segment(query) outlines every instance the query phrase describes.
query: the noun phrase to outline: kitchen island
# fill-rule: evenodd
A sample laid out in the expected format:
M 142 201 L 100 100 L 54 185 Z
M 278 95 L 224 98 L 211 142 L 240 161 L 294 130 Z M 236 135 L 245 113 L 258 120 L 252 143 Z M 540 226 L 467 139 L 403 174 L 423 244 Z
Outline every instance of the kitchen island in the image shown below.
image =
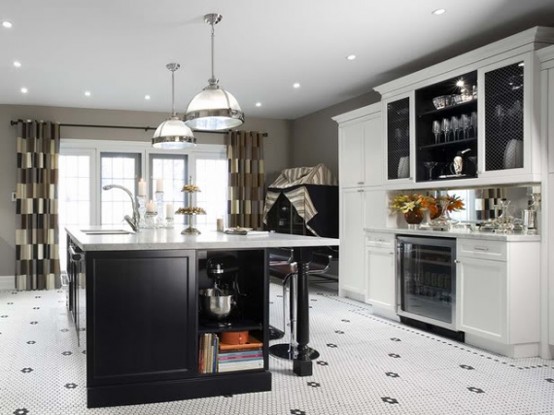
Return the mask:
M 206 230 L 200 235 L 181 235 L 180 229 L 144 229 L 137 233 L 111 232 L 89 227 L 85 232 L 80 228 L 68 227 L 68 268 L 70 276 L 71 307 L 79 335 L 86 331 L 87 377 L 87 405 L 94 407 L 144 403 L 271 390 L 271 376 L 268 365 L 269 311 L 268 247 L 293 247 L 297 261 L 301 264 L 309 260 L 310 247 L 339 245 L 337 239 L 261 232 L 253 232 L 246 235 L 231 235 Z M 201 337 L 219 338 L 223 332 L 245 332 L 261 345 L 260 367 L 221 373 L 202 364 Z M 206 318 L 199 308 L 199 290 L 213 286 L 214 282 L 208 271 L 210 260 L 225 263 L 225 271 L 236 289 L 234 310 L 224 322 Z M 297 339 L 299 344 L 299 356 L 293 363 L 293 371 L 299 375 L 311 375 L 312 361 L 302 355 L 302 349 L 309 349 L 308 286 L 304 266 L 299 266 Z

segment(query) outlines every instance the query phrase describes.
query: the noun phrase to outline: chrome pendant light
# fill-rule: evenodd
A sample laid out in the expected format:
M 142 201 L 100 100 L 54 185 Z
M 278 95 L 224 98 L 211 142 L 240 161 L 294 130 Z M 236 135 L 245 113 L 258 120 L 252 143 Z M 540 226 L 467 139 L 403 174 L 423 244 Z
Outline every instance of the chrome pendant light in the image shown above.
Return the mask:
M 213 131 L 230 129 L 241 125 L 244 121 L 244 115 L 237 101 L 233 95 L 219 86 L 214 74 L 214 25 L 221 21 L 222 17 L 220 14 L 212 13 L 204 15 L 204 21 L 211 25 L 211 78 L 208 80 L 209 84 L 189 102 L 184 119 L 187 125 L 196 130 Z
M 170 118 L 159 125 L 155 131 L 152 140 L 152 147 L 164 149 L 180 149 L 196 145 L 196 140 L 190 128 L 176 115 L 174 101 L 174 72 L 180 68 L 180 64 L 176 63 L 170 63 L 165 66 L 172 72 L 172 113 Z

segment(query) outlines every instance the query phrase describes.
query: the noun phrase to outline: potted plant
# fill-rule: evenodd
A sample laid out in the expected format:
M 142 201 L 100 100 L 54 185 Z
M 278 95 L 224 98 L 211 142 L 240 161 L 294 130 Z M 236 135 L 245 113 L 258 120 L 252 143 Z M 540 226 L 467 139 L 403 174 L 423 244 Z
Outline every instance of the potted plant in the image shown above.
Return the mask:
M 390 207 L 392 211 L 398 212 L 402 213 L 410 228 L 415 227 L 423 221 L 423 210 L 430 204 L 429 197 L 419 194 L 398 194 L 391 201 Z

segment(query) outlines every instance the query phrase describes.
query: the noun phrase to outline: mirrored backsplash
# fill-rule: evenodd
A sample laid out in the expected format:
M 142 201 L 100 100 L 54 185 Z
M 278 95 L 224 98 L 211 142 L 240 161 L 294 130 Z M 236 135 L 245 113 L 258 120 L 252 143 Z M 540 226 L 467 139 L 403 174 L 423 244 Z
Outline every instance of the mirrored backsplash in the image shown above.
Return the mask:
M 509 201 L 509 214 L 515 218 L 523 220 L 524 212 L 534 202 L 534 209 L 540 212 L 540 202 L 541 190 L 540 185 L 525 185 L 479 188 L 458 189 L 434 191 L 429 189 L 426 193 L 432 196 L 438 196 L 447 194 L 459 196 L 464 201 L 465 209 L 457 212 L 451 212 L 450 216 L 454 219 L 465 222 L 483 222 L 496 219 L 502 214 L 501 201 L 505 200 Z

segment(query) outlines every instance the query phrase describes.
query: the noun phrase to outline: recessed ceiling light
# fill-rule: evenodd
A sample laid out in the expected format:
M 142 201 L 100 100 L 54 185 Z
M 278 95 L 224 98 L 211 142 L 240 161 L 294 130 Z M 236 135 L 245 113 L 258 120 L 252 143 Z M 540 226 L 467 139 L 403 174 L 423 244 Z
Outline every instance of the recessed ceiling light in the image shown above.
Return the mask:
M 352 61 L 356 59 L 356 55 L 352 54 L 349 55 L 345 58 L 350 61 Z
M 13 64 L 14 67 L 19 68 L 22 66 L 21 62 L 17 61 L 14 61 Z
M 11 22 L 7 21 L 3 21 L 2 24 L 3 27 L 6 28 L 12 28 L 13 24 Z
M 20 89 L 21 93 L 25 94 L 28 93 L 28 89 L 25 87 L 23 87 Z
M 146 100 L 150 100 L 151 98 L 151 96 L 149 95 L 145 95 L 144 98 Z
M 256 102 L 255 105 L 257 107 L 261 107 L 262 105 L 262 103 L 260 102 Z
M 433 11 L 432 12 L 433 15 L 441 15 L 445 13 L 446 11 L 446 9 L 442 8 L 438 8 L 440 9 L 437 9 Z
M 89 91 L 85 91 L 84 94 L 85 96 L 90 97 L 91 96 L 91 92 Z
M 293 88 L 297 89 L 300 88 L 301 84 L 300 86 L 300 83 L 297 82 L 293 84 Z

